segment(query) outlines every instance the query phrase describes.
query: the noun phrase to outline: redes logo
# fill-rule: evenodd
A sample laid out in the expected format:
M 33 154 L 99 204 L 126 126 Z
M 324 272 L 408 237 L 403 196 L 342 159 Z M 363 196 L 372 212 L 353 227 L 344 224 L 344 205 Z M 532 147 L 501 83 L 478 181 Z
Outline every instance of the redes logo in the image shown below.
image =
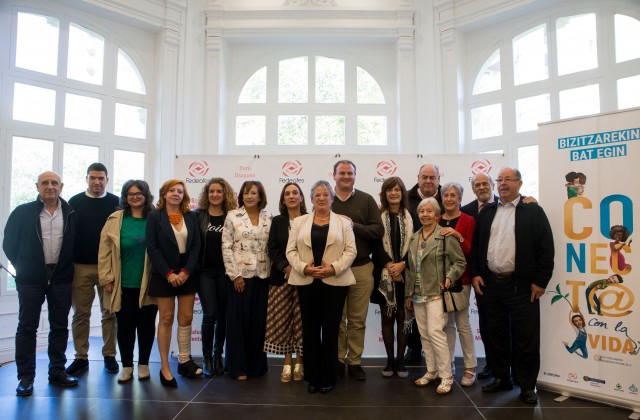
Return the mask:
M 207 174 L 209 169 L 208 165 L 206 161 L 193 161 L 189 166 L 188 170 L 189 174 L 193 177 L 203 177 Z
M 302 171 L 303 167 L 300 161 L 296 160 L 289 160 L 291 161 L 286 161 L 282 166 L 282 172 L 285 177 L 295 176 L 299 175 Z
M 475 175 L 479 173 L 483 173 L 488 174 L 491 170 L 492 169 L 492 165 L 488 160 L 484 159 L 482 160 L 478 160 L 473 162 L 471 166 L 471 172 Z
M 394 175 L 397 170 L 397 166 L 393 160 L 386 160 L 384 161 L 380 161 L 377 165 L 376 169 L 378 174 L 382 177 L 388 177 Z

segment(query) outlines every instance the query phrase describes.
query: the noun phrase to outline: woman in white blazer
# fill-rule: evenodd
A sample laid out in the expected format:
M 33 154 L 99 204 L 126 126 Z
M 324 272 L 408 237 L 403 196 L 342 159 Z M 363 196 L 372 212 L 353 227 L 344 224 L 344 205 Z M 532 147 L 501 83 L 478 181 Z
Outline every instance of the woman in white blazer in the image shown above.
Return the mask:
M 355 239 L 352 223 L 349 219 L 331 212 L 331 207 L 335 193 L 327 181 L 318 181 L 312 186 L 311 193 L 313 212 L 296 218 L 292 223 L 286 253 L 287 258 L 292 268 L 288 280 L 289 284 L 298 286 L 298 290 L 303 326 L 303 345 L 305 378 L 308 382 L 308 392 L 313 393 L 318 392 L 327 393 L 332 391 L 336 383 L 337 373 L 336 356 L 338 349 L 338 333 L 348 286 L 356 283 L 350 267 L 356 255 Z

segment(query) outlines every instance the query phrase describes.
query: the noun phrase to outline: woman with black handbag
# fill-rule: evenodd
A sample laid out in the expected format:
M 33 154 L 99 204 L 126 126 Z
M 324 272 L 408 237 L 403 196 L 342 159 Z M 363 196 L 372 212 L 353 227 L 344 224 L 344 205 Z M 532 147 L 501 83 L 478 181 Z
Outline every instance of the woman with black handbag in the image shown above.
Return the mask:
M 420 201 L 416 211 L 423 227 L 412 236 L 409 248 L 409 269 L 405 289 L 405 304 L 407 309 L 414 311 L 423 346 L 426 350 L 432 347 L 433 351 L 425 351 L 425 356 L 427 371 L 425 375 L 414 382 L 418 386 L 425 386 L 440 377 L 441 381 L 437 389 L 438 395 L 450 392 L 453 382 L 451 367 L 451 358 L 444 328 L 448 320 L 448 316 L 443 307 L 442 292 L 463 274 L 466 265 L 464 255 L 458 241 L 452 236 L 445 237 L 441 234 L 442 229 L 437 222 L 441 210 L 435 198 L 430 197 Z

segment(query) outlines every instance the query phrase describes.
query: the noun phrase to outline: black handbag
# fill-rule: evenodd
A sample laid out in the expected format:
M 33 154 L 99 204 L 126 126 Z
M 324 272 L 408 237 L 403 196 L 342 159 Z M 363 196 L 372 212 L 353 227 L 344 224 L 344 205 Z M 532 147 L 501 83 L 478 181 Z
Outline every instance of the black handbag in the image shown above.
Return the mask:
M 464 289 L 461 280 L 458 280 L 448 288 L 444 289 L 441 294 L 444 312 L 454 312 L 464 310 L 469 307 L 469 294 L 463 292 Z M 443 242 L 443 279 L 446 279 L 446 236 Z

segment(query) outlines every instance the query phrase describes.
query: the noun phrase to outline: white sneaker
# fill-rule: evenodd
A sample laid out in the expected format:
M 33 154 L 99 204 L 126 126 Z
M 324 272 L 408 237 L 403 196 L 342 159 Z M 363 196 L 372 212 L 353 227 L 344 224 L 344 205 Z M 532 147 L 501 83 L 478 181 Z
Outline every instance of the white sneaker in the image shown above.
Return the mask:
M 124 383 L 130 381 L 132 378 L 133 371 L 133 367 L 123 367 L 117 379 L 119 383 Z
M 149 366 L 147 365 L 143 365 L 139 364 L 138 367 L 138 379 L 141 380 L 146 380 L 150 378 L 150 373 Z

